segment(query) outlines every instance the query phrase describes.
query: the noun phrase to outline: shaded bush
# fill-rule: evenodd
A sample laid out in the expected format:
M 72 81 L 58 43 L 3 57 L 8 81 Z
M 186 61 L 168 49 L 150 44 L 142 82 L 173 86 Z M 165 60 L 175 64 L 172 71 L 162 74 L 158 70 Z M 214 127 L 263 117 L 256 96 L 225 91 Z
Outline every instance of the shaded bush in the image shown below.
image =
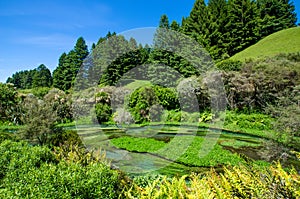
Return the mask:
M 72 130 L 68 130 L 58 129 L 56 133 L 51 137 L 50 137 L 48 145 L 51 147 L 60 146 L 64 144 L 71 144 L 81 146 L 83 146 L 82 140 L 81 139 L 77 133 L 77 131 Z

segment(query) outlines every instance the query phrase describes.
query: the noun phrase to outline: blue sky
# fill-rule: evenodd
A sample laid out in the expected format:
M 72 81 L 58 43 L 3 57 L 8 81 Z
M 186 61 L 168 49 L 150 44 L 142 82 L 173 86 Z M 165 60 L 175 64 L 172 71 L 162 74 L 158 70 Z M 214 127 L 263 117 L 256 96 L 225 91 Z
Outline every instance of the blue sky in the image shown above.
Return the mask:
M 31 69 L 35 68 L 41 64 L 45 64 L 51 71 L 56 68 L 59 56 L 64 52 L 70 51 L 73 47 L 78 37 L 83 36 L 89 46 L 98 40 L 100 36 L 105 36 L 108 31 L 114 31 L 118 33 L 136 28 L 151 27 L 157 26 L 161 15 L 167 14 L 170 21 L 174 20 L 181 22 L 182 17 L 188 16 L 193 6 L 195 0 L 173 1 L 175 0 L 153 0 L 149 1 L 133 0 L 44 0 L 0 0 L 0 82 L 5 82 L 7 78 L 17 71 Z M 297 13 L 300 13 L 300 4 L 299 0 L 294 0 Z

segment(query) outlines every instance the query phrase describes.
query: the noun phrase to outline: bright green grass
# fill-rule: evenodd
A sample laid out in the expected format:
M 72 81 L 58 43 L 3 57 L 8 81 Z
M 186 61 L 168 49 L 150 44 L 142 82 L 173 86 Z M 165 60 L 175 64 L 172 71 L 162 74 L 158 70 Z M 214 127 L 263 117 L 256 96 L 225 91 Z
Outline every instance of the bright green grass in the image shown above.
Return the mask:
M 158 141 L 152 138 L 145 138 L 129 137 L 126 136 L 117 138 L 111 140 L 111 143 L 119 148 L 125 149 L 129 151 L 146 152 L 154 152 L 165 146 L 165 143 L 161 141 Z
M 206 143 L 212 142 L 201 137 L 184 136 L 177 140 L 178 144 L 173 143 L 170 149 L 168 146 L 161 151 L 159 151 L 159 155 L 166 157 L 173 160 L 177 162 L 183 163 L 187 165 L 194 166 L 210 166 L 231 165 L 236 165 L 240 163 L 244 162 L 244 160 L 236 154 L 234 154 L 224 149 L 218 144 L 211 143 L 213 146 L 210 148 L 203 147 Z M 182 143 L 189 143 L 189 145 L 181 156 L 178 157 L 178 151 L 182 151 L 179 146 L 185 145 Z M 191 143 L 189 139 L 193 139 Z M 172 147 L 177 146 L 179 147 Z
M 296 27 L 277 32 L 268 36 L 257 43 L 238 53 L 231 58 L 233 60 L 237 60 L 244 61 L 248 59 L 256 59 L 270 56 L 274 56 L 278 54 L 287 53 L 293 53 L 300 52 L 300 27 Z
M 150 152 L 179 163 L 192 166 L 209 166 L 232 165 L 236 165 L 245 161 L 238 155 L 223 149 L 220 145 L 216 144 L 210 148 L 203 148 L 204 141 L 210 142 L 201 137 L 187 136 L 182 136 L 180 137 L 173 138 L 171 142 L 167 143 L 150 138 L 123 137 L 118 138 L 111 140 L 112 144 L 119 148 L 125 149 L 129 151 L 144 152 Z
M 132 89 L 136 89 L 140 87 L 149 86 L 151 86 L 152 85 L 150 81 L 144 80 L 135 80 L 135 81 L 128 84 L 124 86 L 125 88 Z

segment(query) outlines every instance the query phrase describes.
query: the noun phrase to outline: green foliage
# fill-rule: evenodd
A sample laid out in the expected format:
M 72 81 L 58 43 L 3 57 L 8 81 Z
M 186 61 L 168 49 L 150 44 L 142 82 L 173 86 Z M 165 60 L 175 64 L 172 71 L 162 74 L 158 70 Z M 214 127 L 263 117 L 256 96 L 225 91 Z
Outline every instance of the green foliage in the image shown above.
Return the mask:
M 269 116 L 264 114 L 254 113 L 250 114 L 236 113 L 232 111 L 228 112 L 227 110 L 225 121 L 224 123 L 225 127 L 228 126 L 235 126 L 240 129 L 247 129 L 266 130 L 270 130 L 272 129 L 272 125 L 273 119 Z
M 89 52 L 88 53 L 88 48 L 83 37 L 79 37 L 76 42 L 74 49 L 71 50 L 68 54 L 64 53 L 60 56 L 59 61 L 58 67 L 53 71 L 53 86 L 61 90 L 66 91 L 73 87 L 75 80 L 76 76 L 78 73 L 83 63 L 84 59 L 88 56 Z
M 170 88 L 162 87 L 157 85 L 152 87 L 156 96 L 158 97 L 159 103 L 161 105 L 167 110 L 178 109 L 180 108 L 179 103 L 178 96 L 176 90 L 172 88 Z
M 108 93 L 104 92 L 101 92 L 97 93 L 95 97 L 96 97 L 96 102 L 95 109 L 96 117 L 99 123 L 104 123 L 110 121 L 112 116 L 112 111 L 110 103 L 110 97 Z
M 170 122 L 181 122 L 181 116 L 182 112 L 177 110 L 171 110 L 169 111 L 165 111 L 163 115 L 163 121 Z
M 204 112 L 200 114 L 199 122 L 210 122 L 212 120 L 213 116 L 213 114 L 207 111 Z
M 118 172 L 111 170 L 108 166 L 96 161 L 91 162 L 84 166 L 76 162 L 67 162 L 63 160 L 57 161 L 49 149 L 42 147 L 33 147 L 23 142 L 18 143 L 9 141 L 5 141 L 0 146 L 0 160 L 1 164 L 0 181 L 0 194 L 1 198 L 72 198 L 119 198 L 121 191 L 124 187 L 121 183 Z
M 63 71 L 66 70 L 66 69 L 63 64 L 64 64 L 65 60 L 67 56 L 66 52 L 62 53 L 60 57 L 59 56 L 58 64 L 57 68 L 53 71 L 53 86 L 56 88 L 58 88 L 62 89 L 62 87 L 61 83 L 65 82 L 64 81 Z
M 200 114 L 197 112 L 190 113 L 188 112 L 176 110 L 171 110 L 169 111 L 165 110 L 162 116 L 162 121 L 167 122 L 173 122 L 178 123 L 182 122 L 193 123 L 198 123 L 200 118 Z
M 299 174 L 294 170 L 287 172 L 283 169 L 279 163 L 275 166 L 271 166 L 265 169 L 258 169 L 245 166 L 225 167 L 224 172 L 219 174 L 212 170 L 205 174 L 193 174 L 188 176 L 176 177 L 170 180 L 166 178 L 149 181 L 148 186 L 144 187 L 135 186 L 127 192 L 125 193 L 128 198 L 134 198 L 133 195 L 137 198 L 170 198 L 177 198 L 184 199 L 182 198 L 200 199 L 215 198 L 219 199 L 224 198 L 296 198 L 300 197 Z
M 292 27 L 296 26 L 297 17 L 295 11 L 295 7 L 293 3 L 289 0 L 280 1 L 278 0 L 277 1 L 271 0 L 258 0 L 257 2 L 260 14 L 261 24 L 262 28 L 261 29 L 261 33 L 263 37 L 271 34 L 278 31 Z
M 18 122 L 20 115 L 20 111 L 18 107 L 19 99 L 17 90 L 14 88 L 12 84 L 6 84 L 0 83 L 0 122 L 9 121 L 14 122 L 12 121 Z
M 56 197 L 71 198 L 118 198 L 121 187 L 118 182 L 118 177 L 117 172 L 111 171 L 108 167 L 97 164 L 92 164 L 86 167 L 83 167 L 77 164 L 68 164 L 60 163 L 57 165 L 43 165 L 38 169 L 29 170 L 27 173 L 23 173 L 17 177 L 12 175 L 10 180 L 9 178 L 4 182 L 9 186 L 2 190 L 1 195 L 6 198 L 12 197 L 17 198 L 24 198 L 28 197 L 41 198 L 58 198 Z M 22 183 L 16 179 L 20 179 L 23 183 Z
M 292 91 L 287 90 L 284 96 L 280 97 L 274 105 L 270 104 L 266 109 L 267 113 L 274 117 L 274 121 L 273 125 L 274 129 L 278 132 L 277 135 L 277 139 L 280 141 L 293 146 L 293 145 L 298 148 L 299 146 L 298 140 L 296 138 L 300 136 L 300 108 L 299 104 L 300 98 L 300 85 L 294 87 Z
M 77 133 L 77 131 L 69 130 L 65 130 L 61 129 L 60 131 L 56 130 L 58 131 L 49 139 L 48 144 L 51 147 L 56 147 L 64 145 L 74 145 L 83 146 L 82 140 L 81 139 Z
M 217 63 L 216 66 L 219 69 L 225 71 L 240 71 L 242 67 L 242 62 L 240 61 L 234 61 L 232 60 L 228 59 Z
M 95 106 L 95 110 L 97 119 L 99 123 L 102 123 L 110 121 L 112 114 L 112 110 L 110 106 L 111 105 L 101 103 L 97 103 Z
M 71 96 L 70 94 L 66 94 L 65 92 L 54 88 L 54 89 L 49 90 L 49 92 L 45 95 L 43 99 L 45 103 L 47 103 L 52 108 L 52 112 L 55 112 L 57 115 L 57 122 L 60 123 L 64 123 L 69 122 L 73 120 L 73 116 L 72 103 Z
M 109 85 L 115 85 L 123 82 L 118 82 L 122 77 L 122 81 L 128 79 L 134 79 L 143 80 L 145 77 L 145 71 L 140 70 L 140 66 L 144 64 L 147 60 L 149 55 L 148 50 L 138 45 L 134 38 L 131 38 L 129 41 L 124 38 L 124 36 L 113 34 L 115 35 L 107 36 L 98 43 L 93 51 L 93 61 L 94 65 L 88 69 L 88 78 L 92 83 L 96 85 L 98 84 L 106 86 Z
M 28 89 L 32 88 L 32 84 L 34 73 L 35 75 L 35 70 L 24 70 L 26 71 L 21 71 L 17 72 L 7 79 L 7 83 L 12 83 L 15 87 L 23 89 Z
M 51 163 L 56 163 L 55 158 L 48 148 L 44 147 L 30 147 L 27 143 L 23 142 L 15 142 L 7 140 L 0 144 L 1 161 L 0 166 L 1 167 L 0 172 L 0 181 L 3 187 L 5 180 L 12 180 L 13 183 L 13 179 L 9 179 L 14 177 L 14 181 L 18 176 L 18 174 L 25 173 L 31 168 L 39 168 L 42 164 L 46 162 Z
M 32 89 L 32 94 L 37 97 L 41 99 L 43 99 L 46 94 L 49 94 L 47 93 L 51 90 L 50 89 L 49 87 L 39 87 Z
M 50 70 L 43 64 L 40 65 L 40 66 L 35 69 L 31 70 L 28 70 L 17 72 L 7 79 L 7 83 L 13 83 L 16 88 L 23 89 L 29 89 L 39 87 L 51 87 L 52 83 L 52 78 Z
M 165 143 L 161 141 L 156 140 L 152 138 L 145 138 L 129 137 L 126 136 L 117 138 L 111 140 L 111 143 L 119 148 L 125 149 L 129 151 L 144 152 L 155 152 L 164 146 L 165 146 Z
M 217 166 L 226 164 L 233 165 L 237 165 L 244 162 L 244 160 L 236 154 L 232 154 L 232 153 L 228 151 L 223 149 L 220 145 L 215 145 L 211 151 L 210 150 L 206 156 L 200 157 L 201 150 L 206 150 L 202 149 L 204 138 L 198 137 L 183 136 L 172 140 L 171 143 L 167 143 L 150 138 L 124 137 L 117 138 L 112 140 L 112 144 L 113 144 L 119 148 L 125 149 L 130 151 L 145 152 L 150 152 L 154 153 L 171 160 L 191 166 Z M 187 143 L 191 143 L 185 151 L 184 147 Z M 183 155 L 178 156 L 178 152 L 183 152 L 184 150 Z
M 129 106 L 131 112 L 134 118 L 137 123 L 141 123 L 143 122 L 150 121 L 150 119 L 149 115 L 151 106 L 158 104 L 158 98 L 155 94 L 154 89 L 151 87 L 142 87 L 138 89 L 137 89 L 131 94 L 128 106 Z
M 22 138 L 31 141 L 32 143 L 36 143 L 40 145 L 44 145 L 48 143 L 51 136 L 61 130 L 55 126 L 58 119 L 57 113 L 53 109 L 50 103 L 45 102 L 47 101 L 38 100 L 35 96 L 31 95 L 26 98 L 23 103 L 23 108 L 26 113 L 22 119 L 23 123 L 25 124 L 18 132 Z
M 207 6 L 204 0 L 197 0 L 194 5 L 188 17 L 183 20 L 182 28 L 181 29 L 183 33 L 192 37 L 208 50 L 208 51 L 215 60 L 220 60 L 225 59 L 241 51 L 249 46 L 254 44 L 264 37 L 278 31 L 292 27 L 295 27 L 296 19 L 295 6 L 287 0 L 283 1 L 279 0 L 261 0 L 257 1 L 245 0 L 232 0 L 228 1 L 222 0 L 209 0 Z M 263 50 L 260 52 L 268 52 Z
M 192 137 L 186 136 L 179 139 L 173 139 L 172 145 L 177 147 L 164 148 L 164 150 L 159 152 L 159 154 L 172 160 L 178 162 L 182 163 L 186 165 L 195 166 L 208 166 L 231 165 L 237 165 L 244 162 L 244 160 L 236 154 L 232 154 L 232 153 L 224 149 L 218 144 L 213 147 L 209 152 L 202 157 L 201 154 L 202 152 L 206 153 L 205 148 L 201 147 L 205 145 L 203 142 L 205 138 L 199 137 Z M 191 143 L 183 154 L 177 159 L 177 154 L 176 150 L 180 150 L 182 145 L 183 146 L 190 142 Z M 192 143 L 191 141 L 192 138 Z
M 297 55 L 282 55 L 275 57 L 262 59 L 255 61 L 250 61 L 245 64 L 240 72 L 227 71 L 222 74 L 223 79 L 228 101 L 228 107 L 232 110 L 236 109 L 240 111 L 243 110 L 249 110 L 250 112 L 257 111 L 261 111 L 270 104 L 274 105 L 279 98 L 286 96 L 286 92 L 291 92 L 296 85 L 299 85 L 299 76 L 296 74 L 300 74 L 300 65 L 297 61 Z
M 35 73 L 32 80 L 32 86 L 33 88 L 42 87 L 51 87 L 52 85 L 52 78 L 50 70 L 43 64 L 42 64 L 37 68 L 35 69 Z
M 0 130 L 0 143 L 1 143 L 6 140 L 17 141 L 21 140 L 19 138 L 19 137 L 12 133 L 2 132 Z
M 259 35 L 258 16 L 258 11 L 255 2 L 249 0 L 243 1 L 245 0 L 232 0 L 228 2 L 228 22 L 225 26 L 227 38 L 226 45 L 228 46 L 227 51 L 227 55 L 231 56 L 251 45 L 255 43 L 258 39 Z

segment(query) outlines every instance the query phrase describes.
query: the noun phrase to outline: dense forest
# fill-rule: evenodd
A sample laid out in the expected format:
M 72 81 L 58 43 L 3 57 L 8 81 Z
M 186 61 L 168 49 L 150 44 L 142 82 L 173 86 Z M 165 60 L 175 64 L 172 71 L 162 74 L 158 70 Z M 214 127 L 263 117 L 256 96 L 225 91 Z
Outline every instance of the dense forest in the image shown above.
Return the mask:
M 0 196 L 6 198 L 95 198 L 300 198 L 300 192 L 300 47 L 293 53 L 282 52 L 274 56 L 262 56 L 256 59 L 234 59 L 233 56 L 275 33 L 297 27 L 295 8 L 291 0 L 209 0 L 207 4 L 202 0 L 196 0 L 189 16 L 183 17 L 181 22 L 174 21 L 170 22 L 167 15 L 161 15 L 152 45 L 138 43 L 134 38 L 127 39 L 123 36 L 110 32 L 103 36 L 89 49 L 83 36 L 78 38 L 73 48 L 68 52 L 63 52 L 58 59 L 58 65 L 52 73 L 43 63 L 35 69 L 17 72 L 7 79 L 7 83 L 0 83 Z M 86 139 L 89 135 L 96 136 L 94 130 L 95 126 L 106 135 L 114 149 L 120 149 L 135 153 L 147 153 L 171 162 L 184 168 L 210 168 L 204 172 L 188 172 L 183 175 L 176 173 L 169 175 L 160 172 L 143 175 L 131 175 L 114 165 L 105 155 L 105 147 Z M 197 134 L 190 142 L 190 133 L 179 138 L 149 138 L 151 134 L 135 136 L 121 134 L 128 129 L 161 124 L 194 126 L 198 128 L 218 129 L 247 137 L 250 141 L 246 143 L 244 137 L 232 142 L 228 135 L 221 135 L 206 157 L 199 158 L 199 147 L 205 146 L 205 139 Z M 200 46 L 186 50 L 177 39 L 190 38 Z M 177 157 L 173 154 L 184 146 L 184 142 L 188 143 L 187 150 Z M 80 132 L 80 126 L 89 125 L 89 132 Z M 180 54 L 175 50 L 168 50 L 175 46 L 184 52 Z M 206 78 L 203 71 L 209 71 L 212 79 Z M 222 88 L 215 86 L 217 81 L 222 81 Z M 175 143 L 175 149 L 168 147 L 168 143 Z M 221 101 L 215 100 L 215 96 L 224 97 Z M 255 155 L 246 152 L 250 149 L 255 151 Z M 185 55 L 191 55 L 188 61 Z M 167 134 L 169 130 L 160 130 Z M 100 136 L 91 138 L 100 140 Z M 264 140 L 258 142 L 256 138 Z

